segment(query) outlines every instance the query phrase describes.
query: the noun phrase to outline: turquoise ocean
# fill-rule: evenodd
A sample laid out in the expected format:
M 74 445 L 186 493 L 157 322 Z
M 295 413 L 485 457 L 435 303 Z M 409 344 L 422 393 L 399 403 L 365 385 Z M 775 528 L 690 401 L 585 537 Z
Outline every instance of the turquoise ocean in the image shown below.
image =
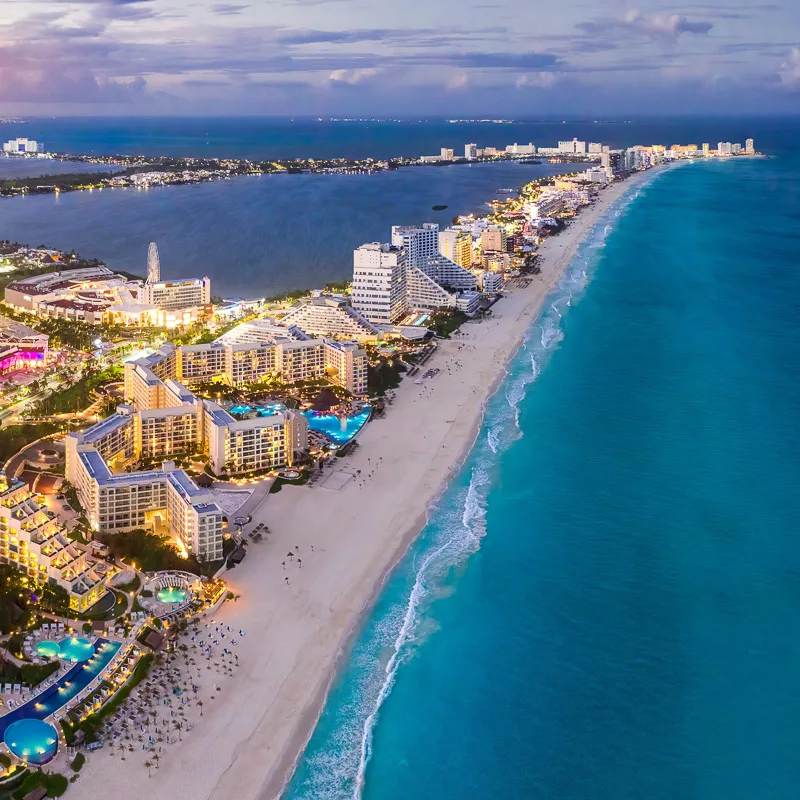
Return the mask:
M 800 788 L 800 567 L 798 461 L 800 450 L 800 161 L 788 146 L 773 158 L 690 164 L 666 170 L 629 191 L 594 227 L 508 367 L 504 383 L 489 401 L 473 452 L 430 514 L 429 523 L 393 573 L 349 652 L 285 796 L 289 800 L 365 800 L 545 798 L 549 800 L 743 800 L 799 797 Z

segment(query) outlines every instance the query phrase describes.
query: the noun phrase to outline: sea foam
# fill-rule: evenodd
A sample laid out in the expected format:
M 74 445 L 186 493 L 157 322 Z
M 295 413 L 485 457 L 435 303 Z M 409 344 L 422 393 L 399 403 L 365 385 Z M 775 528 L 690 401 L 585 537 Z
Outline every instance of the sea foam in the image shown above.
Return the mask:
M 526 332 L 522 346 L 509 364 L 501 387 L 486 403 L 482 425 L 486 434 L 479 436 L 465 464 L 431 512 L 426 528 L 391 577 L 363 633 L 354 644 L 348 665 L 331 693 L 322 716 L 285 796 L 286 800 L 359 800 L 364 792 L 381 712 L 401 674 L 401 669 L 436 626 L 431 624 L 435 602 L 451 593 L 459 565 L 463 565 L 478 548 L 485 531 L 493 476 L 499 457 L 522 436 L 518 408 L 529 386 L 535 382 L 565 336 L 563 327 L 568 311 L 580 298 L 589 283 L 598 255 L 616 220 L 641 192 L 640 188 L 623 195 L 590 230 L 539 315 Z

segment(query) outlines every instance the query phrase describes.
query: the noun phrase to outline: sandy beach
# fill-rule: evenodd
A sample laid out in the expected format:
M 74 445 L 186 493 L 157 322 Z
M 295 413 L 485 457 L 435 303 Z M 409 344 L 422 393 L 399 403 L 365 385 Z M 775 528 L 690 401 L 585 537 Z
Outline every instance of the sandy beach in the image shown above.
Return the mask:
M 425 524 L 428 507 L 442 491 L 472 445 L 481 421 L 484 401 L 503 376 L 506 363 L 588 231 L 611 203 L 644 176 L 607 188 L 592 207 L 584 209 L 564 232 L 540 247 L 540 273 L 524 287 L 515 288 L 493 307 L 493 317 L 463 326 L 461 334 L 443 342 L 425 368 L 441 368 L 437 376 L 419 385 L 404 379 L 384 417 L 368 424 L 359 436 L 360 446 L 347 458 L 337 459 L 330 475 L 313 487 L 287 487 L 267 497 L 254 515 L 254 523 L 263 522 L 273 531 L 263 542 L 250 545 L 245 562 L 225 576 L 239 600 L 225 603 L 214 617 L 214 624 L 245 632 L 236 645 L 238 665 L 232 677 L 202 691 L 215 693 L 181 741 L 172 742 L 149 777 L 144 754 L 133 754 L 123 762 L 104 749 L 90 755 L 72 794 L 92 800 L 111 795 L 116 799 L 189 797 L 193 800 L 269 800 L 278 797 L 314 727 L 340 659 L 364 614 L 369 610 L 386 577 Z

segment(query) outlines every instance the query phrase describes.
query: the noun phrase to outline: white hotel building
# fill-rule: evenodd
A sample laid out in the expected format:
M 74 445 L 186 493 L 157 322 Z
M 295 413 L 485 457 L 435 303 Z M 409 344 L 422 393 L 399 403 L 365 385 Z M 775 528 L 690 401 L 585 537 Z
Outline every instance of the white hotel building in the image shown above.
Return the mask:
M 408 226 L 393 226 L 391 244 L 379 243 L 366 243 L 354 251 L 354 268 L 352 288 L 352 301 L 354 309 L 372 323 L 382 325 L 395 324 L 410 311 L 432 311 L 442 308 L 463 308 L 473 314 L 481 299 L 476 291 L 477 279 L 473 273 L 440 253 L 438 224 L 426 223 L 422 227 Z
M 317 293 L 308 298 L 303 298 L 290 308 L 280 321 L 281 326 L 298 328 L 313 336 L 324 336 L 363 341 L 373 340 L 383 332 L 352 307 L 348 298 L 341 296 L 328 296 Z
M 146 282 L 139 291 L 139 303 L 154 306 L 160 309 L 173 309 L 197 307 L 211 304 L 211 282 L 209 277 L 193 279 L 181 279 L 153 282 L 155 283 Z
M 354 274 L 351 292 L 353 300 L 353 307 L 373 324 L 392 324 L 398 321 L 406 314 L 405 277 L 406 253 L 399 247 L 383 243 L 368 243 L 354 250 Z
M 25 138 L 18 138 L 7 141 L 3 144 L 3 152 L 18 154 L 32 154 L 44 152 L 44 146 L 37 141 Z

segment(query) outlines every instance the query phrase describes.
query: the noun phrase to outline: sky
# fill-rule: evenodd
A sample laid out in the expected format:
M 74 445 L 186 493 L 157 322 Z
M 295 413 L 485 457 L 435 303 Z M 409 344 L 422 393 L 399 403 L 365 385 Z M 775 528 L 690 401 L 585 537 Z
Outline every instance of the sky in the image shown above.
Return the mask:
M 800 0 L 710 0 L 698 3 L 610 0 L 293 0 L 232 0 L 0 0 L 0 114 L 171 115 L 261 114 L 337 116 L 508 116 L 529 118 L 563 114 L 610 117 L 638 114 L 779 113 L 800 111 Z

